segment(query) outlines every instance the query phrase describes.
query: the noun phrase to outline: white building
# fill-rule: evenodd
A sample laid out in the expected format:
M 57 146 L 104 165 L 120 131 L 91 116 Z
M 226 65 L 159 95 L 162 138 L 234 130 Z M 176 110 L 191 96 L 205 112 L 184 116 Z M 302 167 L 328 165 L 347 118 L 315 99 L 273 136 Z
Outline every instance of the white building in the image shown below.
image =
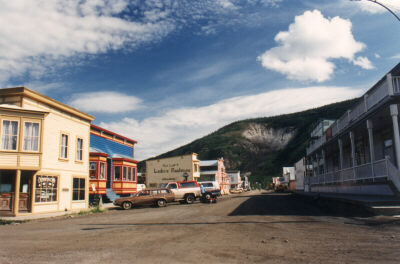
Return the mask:
M 88 208 L 89 141 L 90 123 L 94 118 L 89 115 L 24 87 L 0 89 L 0 215 L 7 215 L 14 216 L 22 214 L 53 212 L 69 210 L 79 210 Z
M 398 117 L 400 98 L 400 63 L 364 94 L 352 108 L 347 111 L 337 120 L 318 138 L 313 141 L 307 149 L 307 163 L 312 166 L 312 176 L 306 178 L 305 185 L 310 187 L 310 191 L 379 195 L 394 195 L 400 191 L 400 138 Z
M 230 183 L 230 189 L 233 190 L 237 190 L 241 188 L 242 188 L 242 182 L 241 178 L 240 171 L 230 171 L 232 172 L 227 172 L 227 176 L 229 177 Z

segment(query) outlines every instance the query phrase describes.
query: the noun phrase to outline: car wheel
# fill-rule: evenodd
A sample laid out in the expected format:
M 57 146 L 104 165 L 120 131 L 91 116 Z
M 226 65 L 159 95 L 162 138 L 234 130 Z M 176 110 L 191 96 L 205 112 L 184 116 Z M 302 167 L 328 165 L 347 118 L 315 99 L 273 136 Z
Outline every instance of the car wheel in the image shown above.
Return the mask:
M 206 193 L 205 195 L 205 199 L 210 200 L 211 198 L 211 194 L 210 193 Z
M 190 194 L 186 196 L 185 200 L 187 204 L 192 204 L 194 202 L 195 198 L 192 194 Z
M 167 203 L 166 202 L 165 200 L 161 199 L 157 201 L 157 206 L 160 207 L 165 207 Z
M 124 210 L 127 210 L 132 208 L 132 203 L 130 202 L 123 202 L 122 207 Z

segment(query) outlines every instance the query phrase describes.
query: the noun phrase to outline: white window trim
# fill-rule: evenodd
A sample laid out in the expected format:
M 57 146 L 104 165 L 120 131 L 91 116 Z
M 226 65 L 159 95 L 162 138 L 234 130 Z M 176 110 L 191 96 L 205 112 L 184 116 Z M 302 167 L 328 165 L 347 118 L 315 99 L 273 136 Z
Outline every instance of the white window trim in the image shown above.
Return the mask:
M 41 145 L 40 147 L 41 141 L 40 142 L 41 134 L 41 124 L 40 122 L 32 121 L 23 121 L 23 130 L 22 145 L 22 151 L 25 152 L 40 152 L 40 151 Z M 34 123 L 39 125 L 38 132 L 38 149 L 36 150 L 24 150 L 25 131 L 25 123 Z
M 6 119 L 1 119 L 0 126 L 0 150 L 4 151 L 17 152 L 19 151 L 20 131 L 20 121 L 18 120 L 12 119 L 8 119 L 4 118 Z M 2 148 L 3 130 L 3 121 L 17 122 L 18 125 L 17 130 L 17 134 L 16 149 L 4 149 Z

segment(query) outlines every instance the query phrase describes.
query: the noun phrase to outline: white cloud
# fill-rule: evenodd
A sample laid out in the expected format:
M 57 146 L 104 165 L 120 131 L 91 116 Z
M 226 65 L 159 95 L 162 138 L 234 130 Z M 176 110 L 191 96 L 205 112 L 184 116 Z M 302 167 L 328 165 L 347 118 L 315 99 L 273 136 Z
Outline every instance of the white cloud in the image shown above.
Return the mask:
M 306 88 L 299 88 L 278 90 L 252 95 L 236 97 L 220 101 L 211 105 L 200 107 L 187 107 L 164 111 L 164 113 L 157 116 L 150 117 L 140 121 L 130 117 L 127 117 L 119 121 L 100 124 L 101 126 L 139 141 L 136 150 L 137 159 L 141 160 L 173 149 L 214 131 L 219 128 L 231 122 L 243 119 L 276 115 L 295 112 L 359 96 L 362 91 L 343 87 L 308 87 Z
M 322 82 L 331 78 L 335 68 L 335 64 L 329 60 L 343 58 L 357 65 L 366 69 L 371 69 L 372 64 L 366 57 L 354 59 L 354 55 L 365 48 L 365 44 L 355 40 L 351 31 L 352 23 L 348 20 L 339 17 L 329 18 L 325 18 L 318 9 L 313 11 L 307 11 L 303 14 L 295 17 L 295 21 L 289 27 L 289 31 L 281 31 L 275 36 L 275 40 L 279 45 L 267 51 L 257 58 L 265 68 L 279 72 L 288 76 L 288 78 L 303 81 L 313 81 Z
M 393 59 L 400 59 L 400 53 L 395 55 L 389 58 Z
M 121 93 L 117 92 L 112 92 L 102 91 L 100 92 L 94 92 L 82 93 L 74 94 L 68 104 L 74 107 L 83 111 L 89 112 L 100 113 L 118 113 L 127 112 L 131 111 L 136 110 L 142 107 L 141 103 L 141 99 Z
M 366 57 L 357 57 L 357 58 L 353 60 L 353 64 L 356 65 L 357 65 L 365 69 L 371 70 L 369 69 L 374 69 L 374 67 L 370 60 Z
M 362 11 L 367 12 L 373 14 L 378 14 L 383 13 L 388 11 L 383 7 L 378 4 L 370 2 L 371 1 L 362 0 L 360 1 L 355 1 L 355 2 L 359 7 Z M 398 0 L 379 0 L 376 2 L 379 2 L 384 5 L 388 7 L 390 9 L 395 12 L 400 12 L 400 1 Z
M 223 8 L 230 9 L 237 9 L 237 8 L 233 3 L 228 0 L 219 0 L 217 1 Z

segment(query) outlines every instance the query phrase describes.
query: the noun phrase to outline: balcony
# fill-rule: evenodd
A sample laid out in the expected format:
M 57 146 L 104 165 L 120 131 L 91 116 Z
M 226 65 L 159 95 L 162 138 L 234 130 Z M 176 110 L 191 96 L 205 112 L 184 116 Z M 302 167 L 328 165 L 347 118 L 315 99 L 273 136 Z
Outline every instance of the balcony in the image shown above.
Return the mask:
M 356 121 L 360 119 L 374 107 L 380 103 L 384 99 L 394 95 L 400 95 L 400 76 L 392 76 L 394 77 L 387 76 L 382 82 L 377 84 L 374 88 L 367 92 L 359 102 L 350 110 L 349 110 L 344 114 L 330 126 L 332 133 L 332 137 L 334 137 L 344 130 L 352 125 Z M 314 141 L 306 150 L 308 155 L 317 149 L 321 146 L 326 142 L 326 138 L 325 134 L 319 139 Z M 391 83 L 393 85 L 387 85 Z
M 39 153 L 36 154 L 19 152 L 0 152 L 0 167 L 6 169 L 18 169 L 35 170 L 39 170 L 40 168 L 41 158 L 41 154 Z
M 338 184 L 349 182 L 354 182 L 362 180 L 370 180 L 375 181 L 381 179 L 386 179 L 391 180 L 396 187 L 400 190 L 400 173 L 398 169 L 392 164 L 390 160 L 386 159 L 382 159 L 371 163 L 364 164 L 357 166 L 344 169 L 315 176 L 306 176 L 305 182 L 312 186 L 315 185 Z

